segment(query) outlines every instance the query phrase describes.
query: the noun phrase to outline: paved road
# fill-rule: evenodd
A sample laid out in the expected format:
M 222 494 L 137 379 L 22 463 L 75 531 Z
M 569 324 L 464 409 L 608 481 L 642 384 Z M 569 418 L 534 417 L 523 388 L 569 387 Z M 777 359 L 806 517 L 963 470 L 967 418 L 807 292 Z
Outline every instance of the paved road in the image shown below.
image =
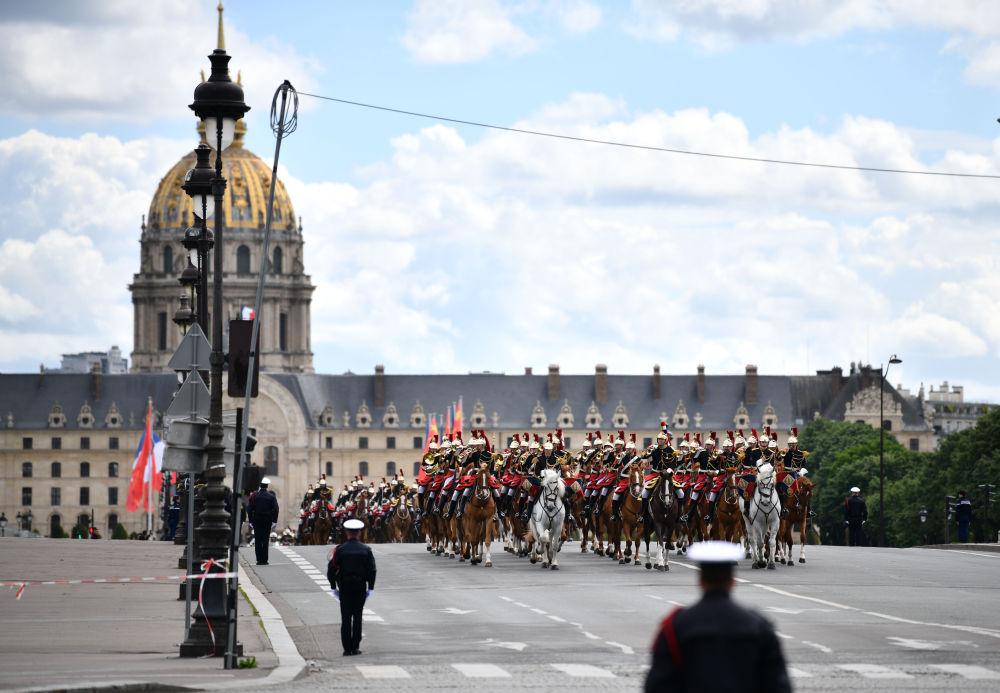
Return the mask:
M 339 637 L 339 611 L 324 576 L 329 547 L 291 547 L 274 551 L 269 566 L 255 568 L 267 596 L 278 610 L 303 656 L 314 662 L 308 677 L 295 683 L 294 690 L 327 690 L 332 686 L 354 690 L 429 690 L 452 689 L 639 690 L 648 662 L 648 646 L 662 616 L 675 606 L 697 600 L 696 569 L 685 559 L 672 559 L 670 573 L 651 571 L 578 552 L 577 544 L 568 543 L 562 551 L 560 572 L 546 571 L 498 550 L 491 569 L 429 555 L 420 544 L 374 546 L 379 568 L 378 586 L 366 612 L 362 657 L 343 658 Z M 735 599 L 766 613 L 778 629 L 796 690 L 937 690 L 954 686 L 970 691 L 1000 689 L 1000 587 L 997 582 L 1000 554 L 919 549 L 893 550 L 816 547 L 809 550 L 807 564 L 770 571 L 739 570 Z

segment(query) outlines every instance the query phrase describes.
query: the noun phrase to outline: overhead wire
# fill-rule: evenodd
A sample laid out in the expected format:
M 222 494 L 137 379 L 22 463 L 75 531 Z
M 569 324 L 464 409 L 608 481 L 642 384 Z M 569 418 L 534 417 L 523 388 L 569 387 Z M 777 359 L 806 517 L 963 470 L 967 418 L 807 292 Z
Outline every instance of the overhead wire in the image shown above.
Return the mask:
M 526 135 L 641 150 L 757 163 L 881 173 L 921 175 L 948 177 L 989 179 L 1000 179 L 1000 174 L 985 174 L 924 170 L 902 169 L 788 160 L 697 151 L 622 142 L 510 127 L 418 112 L 298 91 L 298 95 L 354 106 L 434 120 Z

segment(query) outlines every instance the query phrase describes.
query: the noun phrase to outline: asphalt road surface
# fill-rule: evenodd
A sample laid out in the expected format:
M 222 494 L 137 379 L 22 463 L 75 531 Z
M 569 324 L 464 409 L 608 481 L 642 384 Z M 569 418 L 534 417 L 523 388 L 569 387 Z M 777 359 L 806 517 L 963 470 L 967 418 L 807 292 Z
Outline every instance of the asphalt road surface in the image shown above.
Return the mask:
M 662 617 L 677 605 L 687 605 L 698 599 L 697 570 L 686 558 L 671 556 L 669 572 L 659 572 L 580 552 L 577 543 L 566 543 L 560 555 L 560 571 L 543 570 L 494 546 L 493 567 L 485 568 L 429 554 L 422 544 L 374 545 L 379 580 L 365 610 L 362 656 L 343 657 L 339 634 L 339 607 L 324 576 L 331 547 L 272 547 L 270 565 L 254 568 L 304 658 L 311 660 L 310 673 L 287 690 L 534 690 L 640 690 L 649 661 L 649 646 Z M 776 625 L 795 690 L 910 691 L 960 687 L 962 691 L 1000 691 L 1000 553 L 906 549 L 808 547 L 806 563 L 771 571 L 751 570 L 748 561 L 741 562 L 734 598 L 762 612 Z M 720 659 L 721 666 L 739 666 L 739 654 Z

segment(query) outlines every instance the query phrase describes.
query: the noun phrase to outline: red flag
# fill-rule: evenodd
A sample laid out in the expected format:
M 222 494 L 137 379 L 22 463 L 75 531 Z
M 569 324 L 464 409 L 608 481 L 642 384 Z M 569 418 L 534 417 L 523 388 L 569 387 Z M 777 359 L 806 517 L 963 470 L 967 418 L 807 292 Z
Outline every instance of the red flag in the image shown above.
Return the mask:
M 460 397 L 455 407 L 455 414 L 453 426 L 453 431 L 456 435 L 460 435 L 463 431 L 462 416 L 462 401 Z
M 428 451 L 430 442 L 437 438 L 439 434 L 436 419 L 436 415 L 429 417 L 424 448 L 424 454 Z
M 152 431 L 152 406 L 150 398 L 148 403 L 146 427 L 140 442 L 136 457 L 133 463 L 126 503 L 126 511 L 135 511 L 143 507 L 148 511 L 150 506 L 149 491 L 149 478 L 153 475 L 154 490 L 160 490 L 162 486 L 162 479 L 158 472 L 155 456 L 155 446 L 159 441 Z
M 448 407 L 446 418 L 445 433 L 449 439 L 453 439 L 453 429 L 452 412 L 450 407 Z

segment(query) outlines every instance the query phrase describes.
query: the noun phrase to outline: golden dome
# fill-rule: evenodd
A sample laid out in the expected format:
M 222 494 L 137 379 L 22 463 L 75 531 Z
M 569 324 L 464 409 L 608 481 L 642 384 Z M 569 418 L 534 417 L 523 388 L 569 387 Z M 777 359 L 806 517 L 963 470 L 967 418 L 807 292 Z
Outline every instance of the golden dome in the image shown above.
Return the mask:
M 243 147 L 244 124 L 238 120 L 233 144 L 223 152 L 223 175 L 227 182 L 224 199 L 225 229 L 263 229 L 266 222 L 267 199 L 270 191 L 271 169 L 259 157 Z M 181 187 L 189 170 L 194 167 L 196 159 L 194 149 L 173 166 L 160 182 L 149 208 L 148 225 L 154 229 L 183 228 L 194 224 L 192 200 Z M 279 179 L 276 184 L 272 228 L 294 228 L 296 218 L 292 204 L 283 184 Z M 204 142 L 204 125 L 199 123 L 198 130 Z M 214 169 L 215 159 L 214 151 L 211 160 Z M 210 219 L 209 228 L 214 223 Z

